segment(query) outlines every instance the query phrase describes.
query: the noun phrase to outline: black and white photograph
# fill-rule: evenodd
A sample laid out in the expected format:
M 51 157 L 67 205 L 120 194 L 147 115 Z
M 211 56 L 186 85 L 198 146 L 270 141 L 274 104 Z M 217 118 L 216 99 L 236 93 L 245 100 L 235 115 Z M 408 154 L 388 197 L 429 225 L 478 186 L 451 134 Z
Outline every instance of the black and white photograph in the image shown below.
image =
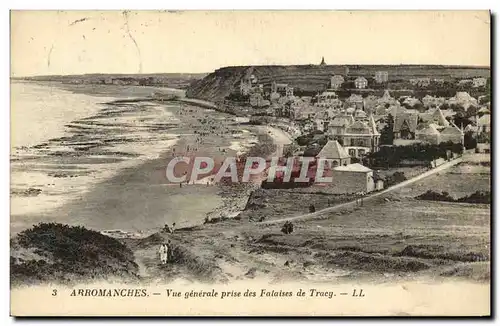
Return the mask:
M 491 12 L 487 11 L 166 11 L 103 11 L 11 10 L 10 15 L 10 266 L 11 312 L 12 316 L 271 316 L 490 316 L 492 173 L 492 91 L 490 47 Z

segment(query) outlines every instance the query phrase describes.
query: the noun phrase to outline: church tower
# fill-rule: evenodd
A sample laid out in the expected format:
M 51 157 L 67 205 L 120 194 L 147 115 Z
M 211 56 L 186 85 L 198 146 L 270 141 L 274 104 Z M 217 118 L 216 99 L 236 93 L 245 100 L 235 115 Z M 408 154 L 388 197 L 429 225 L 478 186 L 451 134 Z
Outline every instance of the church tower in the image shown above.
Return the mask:
M 320 66 L 325 66 L 326 64 L 323 56 L 322 58 L 322 62 L 321 60 Z

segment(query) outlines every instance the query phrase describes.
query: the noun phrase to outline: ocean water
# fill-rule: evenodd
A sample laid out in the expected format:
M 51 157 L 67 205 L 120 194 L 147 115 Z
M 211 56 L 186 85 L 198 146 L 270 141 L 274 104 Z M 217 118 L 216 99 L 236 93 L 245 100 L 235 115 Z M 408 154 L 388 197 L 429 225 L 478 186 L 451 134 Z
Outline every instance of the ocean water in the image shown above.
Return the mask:
M 110 104 L 115 98 L 105 94 L 91 95 L 62 89 L 51 84 L 12 82 L 11 90 L 11 232 L 15 232 L 53 216 L 53 221 L 85 222 L 78 216 L 65 216 L 63 206 L 85 197 L 96 185 L 112 178 L 125 169 L 140 165 L 157 158 L 178 140 L 178 135 L 171 133 L 172 128 L 179 124 L 179 120 L 170 112 L 169 107 L 176 104 L 159 104 L 152 102 L 117 104 Z
M 111 97 L 95 97 L 83 94 L 77 94 L 67 91 L 61 89 L 49 84 L 45 85 L 23 82 L 11 82 L 11 148 L 36 145 L 50 139 L 63 136 L 65 132 L 65 124 L 77 119 L 86 117 L 94 114 L 99 111 L 99 103 L 109 102 L 115 99 Z

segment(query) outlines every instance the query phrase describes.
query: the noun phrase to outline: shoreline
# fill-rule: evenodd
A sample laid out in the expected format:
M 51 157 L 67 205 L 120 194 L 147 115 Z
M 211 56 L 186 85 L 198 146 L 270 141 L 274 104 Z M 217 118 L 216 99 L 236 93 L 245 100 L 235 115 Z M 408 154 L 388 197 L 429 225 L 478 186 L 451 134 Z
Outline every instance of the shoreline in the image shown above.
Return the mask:
M 148 106 L 152 103 L 172 113 L 174 118 L 179 119 L 176 125 L 170 126 L 166 129 L 169 134 L 177 134 L 176 139 L 172 139 L 166 148 L 154 155 L 158 158 L 148 158 L 151 154 L 130 160 L 128 164 L 121 163 L 119 168 L 112 162 L 113 173 L 107 172 L 105 177 L 99 177 L 96 184 L 91 185 L 89 190 L 79 194 L 62 205 L 51 210 L 24 214 L 11 214 L 11 235 L 30 227 L 38 221 L 53 221 L 63 223 L 77 224 L 102 231 L 121 230 L 125 232 L 140 233 L 144 236 L 155 232 L 165 224 L 160 222 L 151 230 L 152 224 L 148 223 L 147 212 L 142 213 L 137 211 L 137 220 L 146 222 L 144 226 L 140 226 L 140 222 L 136 223 L 123 223 L 130 226 L 125 228 L 118 223 L 106 222 L 111 217 L 101 213 L 101 207 L 112 215 L 123 214 L 120 204 L 113 204 L 117 209 L 110 210 L 108 205 L 104 203 L 104 207 L 97 203 L 103 202 L 102 197 L 109 192 L 126 194 L 125 198 L 130 197 L 144 196 L 144 192 L 163 194 L 173 193 L 167 201 L 174 205 L 174 198 L 181 199 L 178 189 L 169 190 L 162 183 L 159 172 L 166 167 L 169 158 L 174 155 L 173 151 L 179 152 L 179 148 L 198 147 L 208 146 L 208 154 L 219 155 L 214 149 L 226 148 L 228 152 L 241 152 L 241 148 L 248 150 L 247 140 L 258 131 L 252 126 L 242 125 L 227 119 L 230 114 L 218 112 L 211 116 L 213 126 L 223 121 L 226 132 L 217 136 L 210 135 L 206 144 L 197 144 L 196 121 L 207 116 L 210 109 L 202 108 L 198 103 L 194 104 L 181 101 L 168 101 L 164 102 L 151 98 L 146 99 L 139 98 L 125 99 L 115 98 L 115 100 L 100 104 L 103 108 L 124 107 L 133 106 L 140 112 L 141 108 Z M 176 222 L 180 226 L 191 227 L 203 224 L 206 215 L 211 219 L 223 216 L 235 216 L 245 206 L 241 204 L 248 200 L 249 193 L 228 197 L 226 192 L 220 186 L 210 189 L 200 185 L 190 185 L 190 190 L 196 193 L 188 196 L 201 196 L 200 200 L 211 204 L 206 208 L 202 208 L 207 205 L 194 207 L 191 215 L 204 217 L 195 218 L 198 222 L 183 223 L 173 218 L 169 223 Z M 121 183 L 128 183 L 126 178 L 133 179 L 138 177 L 147 183 L 138 186 L 141 190 L 124 192 L 122 189 L 112 190 Z M 156 174 L 157 180 L 150 183 L 143 178 L 145 174 Z M 145 205 L 146 210 L 151 208 L 150 200 L 143 199 L 140 205 Z M 236 141 L 230 136 L 237 129 L 241 136 Z M 102 216 L 102 224 L 98 218 L 91 216 L 91 210 L 95 215 Z M 239 151 L 233 150 L 234 143 L 238 143 Z M 100 196 L 92 196 L 98 187 Z M 94 120 L 87 117 L 82 120 L 89 122 Z M 97 116 L 104 111 L 101 107 Z M 117 195 L 113 200 L 121 200 Z M 180 214 L 186 217 L 187 212 Z M 72 216 L 65 220 L 64 216 Z M 127 144 L 124 149 L 132 146 Z M 94 167 L 99 171 L 98 164 Z M 143 187 L 150 188 L 144 191 Z M 154 203 L 156 198 L 151 198 Z M 84 214 L 80 214 L 83 208 Z M 243 133 L 246 129 L 248 134 Z M 159 207 L 153 210 L 158 211 Z M 110 188 L 106 189 L 107 184 Z

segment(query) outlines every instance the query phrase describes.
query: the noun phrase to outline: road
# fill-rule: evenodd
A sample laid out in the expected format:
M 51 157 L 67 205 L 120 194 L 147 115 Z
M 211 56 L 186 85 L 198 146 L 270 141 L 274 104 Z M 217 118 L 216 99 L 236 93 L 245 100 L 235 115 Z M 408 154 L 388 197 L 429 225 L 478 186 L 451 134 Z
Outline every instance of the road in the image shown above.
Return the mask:
M 261 127 L 262 130 L 268 133 L 268 134 L 273 140 L 276 145 L 284 145 L 291 144 L 293 140 L 292 139 L 290 135 L 286 132 L 279 128 L 266 125 L 266 126 Z
M 463 157 L 459 157 L 455 159 L 447 162 L 446 162 L 439 166 L 412 178 L 397 184 L 378 192 L 370 194 L 364 197 L 362 197 L 364 202 L 382 195 L 387 194 L 393 191 L 404 187 L 430 176 L 445 170 L 461 162 Z M 286 222 L 286 221 L 303 220 L 313 219 L 325 213 L 334 212 L 340 209 L 346 208 L 357 205 L 357 200 L 344 203 L 334 206 L 319 210 L 313 213 L 304 214 L 275 220 L 259 222 L 257 223 L 264 225 L 269 225 Z
M 213 109 L 217 109 L 217 105 L 211 102 L 198 99 L 197 99 L 182 97 L 177 100 L 186 103 L 195 105 L 200 106 L 204 108 Z

